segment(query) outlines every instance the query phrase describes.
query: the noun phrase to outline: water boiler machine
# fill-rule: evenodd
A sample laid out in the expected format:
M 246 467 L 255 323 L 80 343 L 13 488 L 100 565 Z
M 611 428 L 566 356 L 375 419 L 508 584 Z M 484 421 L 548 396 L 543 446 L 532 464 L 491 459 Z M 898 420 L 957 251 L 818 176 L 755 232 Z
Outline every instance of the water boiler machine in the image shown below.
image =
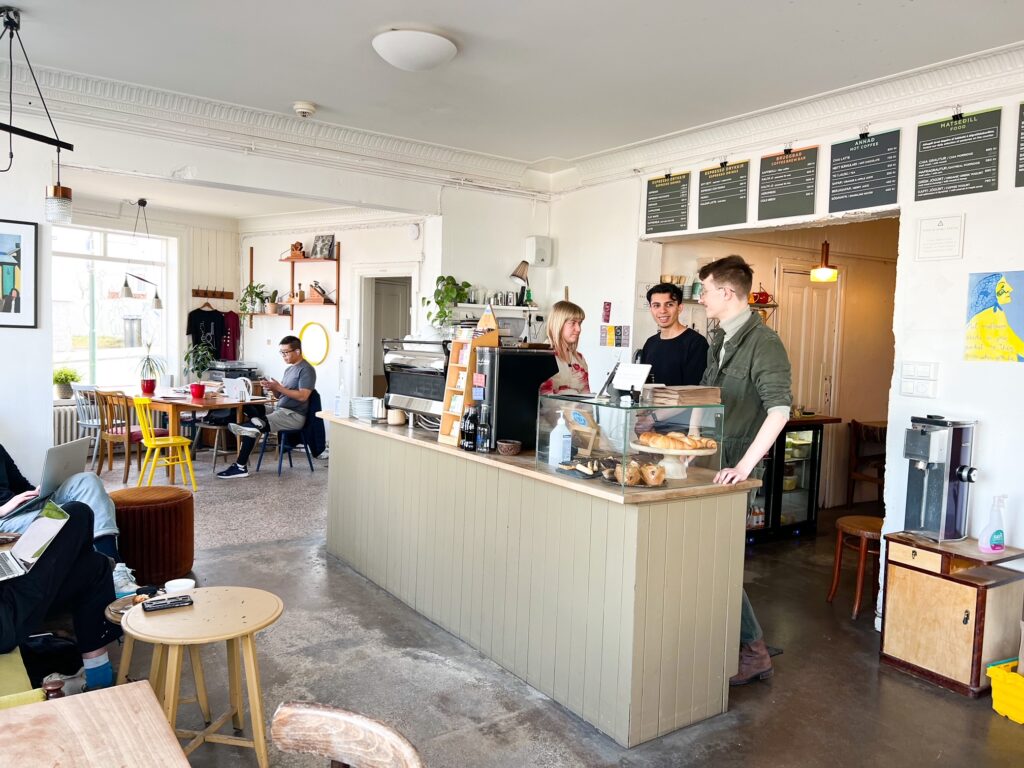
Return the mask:
M 973 442 L 977 422 L 953 420 L 936 414 L 923 417 L 911 417 L 911 427 L 905 431 L 904 455 L 909 461 L 905 526 L 906 531 L 940 542 L 961 540 L 967 537 L 969 490 L 977 475 L 977 469 L 972 466 Z

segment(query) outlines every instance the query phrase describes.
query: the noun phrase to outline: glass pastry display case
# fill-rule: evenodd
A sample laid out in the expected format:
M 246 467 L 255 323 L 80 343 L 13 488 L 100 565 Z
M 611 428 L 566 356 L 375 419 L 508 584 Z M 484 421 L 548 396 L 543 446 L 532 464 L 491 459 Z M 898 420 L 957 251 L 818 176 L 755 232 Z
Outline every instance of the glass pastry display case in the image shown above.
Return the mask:
M 551 472 L 632 492 L 644 490 L 669 489 L 708 485 L 722 465 L 721 444 L 724 426 L 724 406 L 719 404 L 674 406 L 637 404 L 623 405 L 606 397 L 563 395 L 541 395 L 538 405 L 536 460 L 538 470 Z

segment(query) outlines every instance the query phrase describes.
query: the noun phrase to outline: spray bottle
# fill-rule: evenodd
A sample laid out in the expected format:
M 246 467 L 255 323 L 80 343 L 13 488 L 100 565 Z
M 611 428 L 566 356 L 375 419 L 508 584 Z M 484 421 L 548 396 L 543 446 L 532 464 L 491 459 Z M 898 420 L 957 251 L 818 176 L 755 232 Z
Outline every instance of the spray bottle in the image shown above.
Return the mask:
M 1007 495 L 996 495 L 993 499 L 989 520 L 978 539 L 979 550 L 984 553 L 991 553 L 1000 552 L 1005 549 L 1004 514 L 1006 506 Z

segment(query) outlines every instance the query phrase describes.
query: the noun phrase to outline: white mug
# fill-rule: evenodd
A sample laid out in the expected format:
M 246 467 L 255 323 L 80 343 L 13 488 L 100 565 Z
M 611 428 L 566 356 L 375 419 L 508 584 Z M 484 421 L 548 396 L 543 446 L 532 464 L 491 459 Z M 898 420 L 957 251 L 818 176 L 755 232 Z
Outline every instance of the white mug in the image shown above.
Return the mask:
M 186 592 L 195 588 L 196 584 L 195 579 L 185 578 L 171 580 L 165 583 L 164 589 L 167 594 Z

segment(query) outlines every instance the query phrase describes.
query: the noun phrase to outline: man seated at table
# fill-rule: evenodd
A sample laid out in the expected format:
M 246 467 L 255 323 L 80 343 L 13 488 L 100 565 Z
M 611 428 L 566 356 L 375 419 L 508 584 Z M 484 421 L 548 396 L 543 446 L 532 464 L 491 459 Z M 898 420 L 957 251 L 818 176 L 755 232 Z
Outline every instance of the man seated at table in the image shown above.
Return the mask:
M 73 501 L 83 502 L 91 509 L 94 522 L 93 546 L 97 551 L 111 559 L 114 566 L 114 575 L 117 597 L 135 593 L 137 586 L 133 580 L 131 570 L 122 562 L 117 547 L 117 536 L 119 532 L 116 521 L 114 504 L 99 477 L 91 472 L 82 472 L 74 475 L 59 486 L 48 499 L 59 505 Z M 39 499 L 39 489 L 25 478 L 4 446 L 0 443 L 0 532 L 11 533 L 23 533 L 43 508 L 44 499 Z
M 113 682 L 113 672 L 106 647 L 121 636 L 121 627 L 106 621 L 104 610 L 115 598 L 110 561 L 92 547 L 94 525 L 92 509 L 82 503 L 73 501 L 60 505 L 69 518 L 28 573 L 0 582 L 0 653 L 10 652 L 38 630 L 50 609 L 67 609 L 71 611 L 77 643 L 82 653 L 83 669 L 77 676 L 65 677 L 65 693 L 77 693 L 82 690 L 109 687 Z
M 301 429 L 305 425 L 310 397 L 315 387 L 316 377 L 315 368 L 302 358 L 300 338 L 286 335 L 279 343 L 279 352 L 287 366 L 280 382 L 273 378 L 260 381 L 264 391 L 278 396 L 276 408 L 268 414 L 262 406 L 246 406 L 246 413 L 251 417 L 243 424 L 229 424 L 229 430 L 240 438 L 240 448 L 235 464 L 218 473 L 218 477 L 228 479 L 248 477 L 247 463 L 257 440 L 265 433 Z

